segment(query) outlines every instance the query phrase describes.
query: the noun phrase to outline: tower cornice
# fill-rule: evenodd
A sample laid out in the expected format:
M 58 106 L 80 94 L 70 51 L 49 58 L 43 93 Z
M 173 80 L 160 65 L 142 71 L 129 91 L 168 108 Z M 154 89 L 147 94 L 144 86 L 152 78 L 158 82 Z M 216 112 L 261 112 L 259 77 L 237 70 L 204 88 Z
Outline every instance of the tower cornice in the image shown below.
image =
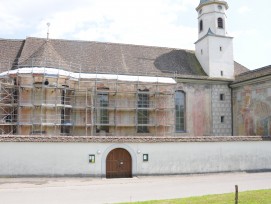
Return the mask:
M 227 9 L 229 8 L 228 3 L 226 1 L 214 0 L 209 0 L 205 1 L 201 1 L 199 5 L 196 9 L 196 11 L 198 11 L 203 7 L 207 5 L 216 4 L 224 5 L 226 8 Z
M 209 29 L 208 33 L 196 41 L 194 44 L 196 44 L 201 41 L 205 38 L 209 36 L 217 37 L 224 38 L 233 39 L 234 37 L 229 36 L 217 35 L 215 34 Z M 212 33 L 209 32 L 210 30 L 211 32 Z

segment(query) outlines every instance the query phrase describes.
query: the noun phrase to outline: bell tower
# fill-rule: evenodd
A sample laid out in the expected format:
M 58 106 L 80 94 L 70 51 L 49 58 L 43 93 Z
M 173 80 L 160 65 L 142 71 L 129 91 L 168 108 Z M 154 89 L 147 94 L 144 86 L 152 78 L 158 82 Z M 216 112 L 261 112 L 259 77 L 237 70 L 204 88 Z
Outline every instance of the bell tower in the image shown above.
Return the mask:
M 198 39 L 195 44 L 196 48 L 196 56 L 200 63 L 203 68 L 209 77 L 216 78 L 221 78 L 234 79 L 234 71 L 233 48 L 233 38 L 227 35 L 227 31 L 226 18 L 227 20 L 226 11 L 229 7 L 227 2 L 222 0 L 201 0 L 200 3 L 196 9 L 198 13 Z

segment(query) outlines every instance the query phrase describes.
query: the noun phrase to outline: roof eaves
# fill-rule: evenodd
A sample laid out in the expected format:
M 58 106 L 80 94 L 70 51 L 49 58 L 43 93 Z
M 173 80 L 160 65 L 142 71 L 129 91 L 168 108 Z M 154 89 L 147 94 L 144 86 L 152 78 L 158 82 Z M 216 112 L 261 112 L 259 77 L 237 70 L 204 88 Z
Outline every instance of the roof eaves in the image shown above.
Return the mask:
M 202 76 L 188 75 L 176 75 L 177 80 L 178 79 L 182 79 L 201 80 L 216 81 L 227 82 L 231 82 L 235 81 L 233 79 L 223 78 L 219 78 L 206 76 Z

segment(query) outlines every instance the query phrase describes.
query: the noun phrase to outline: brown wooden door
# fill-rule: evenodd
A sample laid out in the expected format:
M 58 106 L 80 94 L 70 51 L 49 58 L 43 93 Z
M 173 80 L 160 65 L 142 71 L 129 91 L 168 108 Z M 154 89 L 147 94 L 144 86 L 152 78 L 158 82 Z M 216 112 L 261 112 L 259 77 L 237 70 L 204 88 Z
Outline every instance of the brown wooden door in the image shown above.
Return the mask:
M 132 177 L 132 161 L 131 156 L 127 150 L 121 148 L 117 148 L 117 149 L 112 150 L 108 155 L 106 159 L 106 178 L 128 178 Z

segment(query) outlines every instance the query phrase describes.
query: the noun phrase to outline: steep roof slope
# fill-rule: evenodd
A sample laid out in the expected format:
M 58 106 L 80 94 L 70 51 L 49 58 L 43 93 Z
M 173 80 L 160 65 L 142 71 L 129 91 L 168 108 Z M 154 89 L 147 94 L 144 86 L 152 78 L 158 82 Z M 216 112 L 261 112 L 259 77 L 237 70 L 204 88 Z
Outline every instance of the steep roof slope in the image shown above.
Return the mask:
M 246 72 L 251 71 L 249 69 L 240 64 L 236 62 L 234 63 L 234 67 L 235 71 L 234 69 L 234 75 L 237 76 Z
M 80 67 L 82 72 L 93 72 L 106 73 L 110 72 L 119 73 L 144 73 L 148 74 L 155 73 L 168 72 L 189 75 L 206 76 L 206 75 L 195 56 L 194 52 L 185 50 L 180 50 L 169 48 L 154 47 L 111 43 L 104 43 L 84 41 L 58 40 L 50 40 L 49 42 L 52 52 L 56 56 L 50 61 L 55 61 L 55 66 L 58 67 L 58 61 L 64 61 L 67 65 L 71 63 L 74 66 L 78 65 L 78 69 Z M 25 46 L 22 53 L 20 62 L 26 62 L 25 59 L 29 59 L 39 57 L 36 52 L 40 53 L 41 48 L 44 47 L 44 43 L 45 39 L 35 38 L 27 38 L 26 41 Z M 23 65 L 28 65 L 25 63 L 20 63 Z M 53 59 L 55 58 L 59 58 L 59 60 Z
M 6 71 L 12 68 L 17 62 L 17 60 L 20 56 L 20 54 L 24 44 L 24 40 L 10 40 L 0 39 L 0 66 L 1 72 Z
M 41 67 L 52 67 L 66 69 L 75 72 L 109 73 L 122 74 L 143 75 L 141 74 L 152 75 L 157 75 L 165 73 L 173 73 L 187 77 L 198 78 L 203 78 L 207 79 L 208 77 L 201 66 L 196 57 L 194 51 L 170 48 L 147 46 L 112 43 L 105 43 L 86 41 L 65 40 L 53 39 L 48 40 L 41 38 L 35 38 L 31 37 L 23 41 L 18 41 L 13 52 L 3 51 L 0 55 L 0 59 L 12 59 L 14 61 L 19 56 L 18 66 L 13 66 L 14 69 L 18 67 L 30 67 L 34 66 Z M 11 40 L 3 40 L 2 45 L 0 41 L 0 49 L 9 50 L 9 46 L 14 47 Z M 235 62 L 235 71 L 237 75 L 249 70 Z M 3 45 L 5 41 L 7 45 Z
M 234 82 L 235 83 L 233 84 L 238 83 L 251 80 L 260 78 L 262 77 L 271 76 L 271 65 L 257 69 L 248 71 L 249 72 L 245 72 L 237 76 Z
M 25 66 L 30 66 L 28 65 L 34 66 L 55 67 L 62 68 L 66 68 L 69 66 L 66 62 L 58 53 L 54 48 L 51 43 L 50 41 L 46 41 L 36 50 L 32 50 L 30 46 L 28 45 L 30 41 L 26 41 L 26 46 L 25 44 L 26 49 L 23 50 L 21 58 L 20 57 L 18 65 L 22 67 Z M 28 56 L 30 50 L 32 54 Z

